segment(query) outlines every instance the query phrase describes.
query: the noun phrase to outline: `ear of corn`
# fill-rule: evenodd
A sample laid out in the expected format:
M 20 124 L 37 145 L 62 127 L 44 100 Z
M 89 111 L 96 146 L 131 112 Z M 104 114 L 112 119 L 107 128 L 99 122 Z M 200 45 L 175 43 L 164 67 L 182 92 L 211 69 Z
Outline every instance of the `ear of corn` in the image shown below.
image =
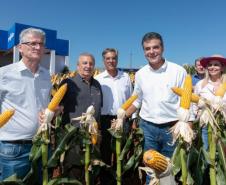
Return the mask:
M 198 95 L 194 94 L 192 94 L 191 99 L 192 102 L 197 103 L 199 102 L 200 97 Z
M 94 130 L 93 128 L 94 132 L 92 133 L 91 134 L 91 141 L 93 145 L 96 145 L 98 140 L 98 123 L 96 122 L 94 122 Z
M 127 110 L 138 97 L 138 95 L 132 95 L 121 107 L 122 109 Z
M 173 87 L 171 88 L 173 92 L 179 96 L 181 96 L 183 92 L 183 89 L 178 87 Z
M 54 96 L 57 91 L 56 89 L 52 88 L 51 91 L 51 95 Z
M 8 110 L 4 111 L 1 115 L 0 113 L 0 128 L 5 124 L 8 122 L 8 121 L 13 115 L 15 111 L 16 110 Z
M 183 89 L 178 87 L 173 87 L 171 88 L 173 92 L 179 96 L 182 96 L 183 92 Z M 195 103 L 199 103 L 198 102 L 200 98 L 199 96 L 193 93 L 192 93 L 191 97 L 191 101 Z
M 223 97 L 226 91 L 226 82 L 224 83 L 222 83 L 216 91 L 215 94 L 217 96 Z
M 184 82 L 183 88 L 183 92 L 181 96 L 180 105 L 181 107 L 185 109 L 189 109 L 190 108 L 190 104 L 192 92 L 192 79 L 190 75 L 187 75 Z
M 151 168 L 158 171 L 159 172 L 163 172 L 167 169 L 168 165 L 168 163 L 165 156 L 154 150 L 149 150 L 145 152 L 143 156 L 143 160 L 146 165 Z
M 57 107 L 58 106 L 60 102 L 63 98 L 67 90 L 67 84 L 65 84 L 61 86 L 55 94 L 48 106 L 48 108 L 49 110 L 54 112 Z

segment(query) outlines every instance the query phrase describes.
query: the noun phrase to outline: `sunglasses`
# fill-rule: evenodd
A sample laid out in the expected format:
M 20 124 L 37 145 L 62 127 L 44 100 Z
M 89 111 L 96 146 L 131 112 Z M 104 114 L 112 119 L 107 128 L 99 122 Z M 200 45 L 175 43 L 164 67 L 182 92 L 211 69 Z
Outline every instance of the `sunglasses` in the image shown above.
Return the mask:
M 223 66 L 219 63 L 209 63 L 208 62 L 207 67 L 213 67 L 211 66 L 217 67 L 221 67 Z

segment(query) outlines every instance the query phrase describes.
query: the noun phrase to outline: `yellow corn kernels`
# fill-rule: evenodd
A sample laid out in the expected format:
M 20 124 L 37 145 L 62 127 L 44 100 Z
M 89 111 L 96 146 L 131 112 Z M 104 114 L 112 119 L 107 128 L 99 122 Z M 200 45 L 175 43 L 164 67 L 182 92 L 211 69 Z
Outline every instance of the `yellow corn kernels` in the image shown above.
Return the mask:
M 223 97 L 226 91 L 226 82 L 224 83 L 222 83 L 216 91 L 215 94 L 217 96 Z
M 192 94 L 191 99 L 192 102 L 197 103 L 199 102 L 200 97 L 198 95 L 194 94 Z
M 8 121 L 13 115 L 15 111 L 16 110 L 8 110 L 4 111 L 1 115 L 0 113 L 0 128 L 5 124 L 8 122 Z
M 98 123 L 96 122 L 94 122 L 94 131 L 96 132 L 91 133 L 91 141 L 93 145 L 96 145 L 98 140 Z
M 48 107 L 49 110 L 54 112 L 57 107 L 63 98 L 67 90 L 67 84 L 65 84 L 61 86 L 57 91 L 49 104 Z
M 121 107 L 122 109 L 127 110 L 138 97 L 138 95 L 132 95 Z
M 179 96 L 181 96 L 183 92 L 183 89 L 178 87 L 173 87 L 171 88 L 173 92 Z M 198 102 L 200 98 L 199 96 L 193 93 L 192 92 L 191 100 L 192 102 L 197 103 L 198 103 Z
M 180 106 L 185 109 L 189 109 L 190 107 L 191 98 L 192 92 L 192 79 L 190 75 L 187 75 L 184 82 L 182 96 L 181 94 Z
M 159 172 L 163 172 L 167 169 L 168 165 L 168 162 L 165 156 L 154 150 L 149 150 L 145 152 L 143 156 L 143 160 L 146 165 L 151 168 L 158 171 Z

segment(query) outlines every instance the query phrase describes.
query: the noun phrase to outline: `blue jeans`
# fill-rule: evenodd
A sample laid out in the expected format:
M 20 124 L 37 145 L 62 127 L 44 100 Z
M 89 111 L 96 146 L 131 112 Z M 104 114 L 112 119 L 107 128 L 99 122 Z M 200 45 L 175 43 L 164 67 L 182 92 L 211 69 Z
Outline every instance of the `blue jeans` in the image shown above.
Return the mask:
M 172 143 L 172 134 L 168 132 L 171 127 L 170 125 L 164 124 L 164 126 L 152 123 L 141 119 L 139 126 L 143 131 L 144 133 L 144 151 L 151 149 L 153 149 L 157 151 L 165 156 L 170 158 L 171 157 L 173 153 L 175 148 L 175 143 L 173 146 Z
M 208 127 L 206 126 L 202 128 L 202 139 L 204 147 L 204 148 L 207 152 L 209 146 L 208 143 Z
M 151 149 L 155 150 L 167 157 L 171 158 L 175 148 L 175 143 L 173 146 L 172 143 L 172 134 L 168 132 L 172 125 L 165 124 L 161 125 L 155 124 L 151 122 L 141 119 L 139 125 L 139 127 L 143 130 L 144 134 L 144 151 Z M 146 178 L 146 184 L 148 185 L 150 180 L 150 178 L 148 175 Z
M 0 181 L 1 181 L 10 176 L 14 174 L 15 174 L 20 178 L 22 179 L 28 172 L 30 169 L 31 163 L 29 160 L 29 155 L 32 145 L 33 144 L 15 144 L 9 143 L 2 141 L 0 141 Z

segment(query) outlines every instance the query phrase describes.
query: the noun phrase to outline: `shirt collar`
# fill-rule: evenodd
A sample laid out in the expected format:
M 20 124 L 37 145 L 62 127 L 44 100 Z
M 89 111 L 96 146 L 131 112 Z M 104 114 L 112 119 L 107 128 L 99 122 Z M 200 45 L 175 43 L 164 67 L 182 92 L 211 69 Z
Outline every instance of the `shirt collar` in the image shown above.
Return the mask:
M 28 70 L 24 63 L 23 63 L 22 59 L 17 63 L 17 68 L 15 69 L 19 72 L 23 71 Z
M 19 72 L 26 71 L 30 71 L 31 72 L 25 65 L 22 60 L 22 59 L 17 63 L 17 68 L 15 69 Z M 44 68 L 43 67 L 39 65 L 38 69 L 36 73 L 37 74 L 39 74 L 43 72 L 44 70 Z
M 89 82 L 83 78 L 82 77 L 79 73 L 75 76 L 79 76 L 78 77 L 81 82 L 88 83 L 90 83 L 91 84 L 93 80 L 93 77 L 90 78 Z
M 103 73 L 103 77 L 106 78 L 120 78 L 123 74 L 123 72 L 119 70 L 117 70 L 117 75 L 114 77 L 111 76 L 107 71 L 106 69 Z
M 201 79 L 199 80 L 204 79 L 197 74 L 194 74 L 194 78 Z
M 149 69 L 154 72 L 159 73 L 166 71 L 168 63 L 164 58 L 164 63 L 163 64 L 159 69 L 155 70 L 149 65 Z

